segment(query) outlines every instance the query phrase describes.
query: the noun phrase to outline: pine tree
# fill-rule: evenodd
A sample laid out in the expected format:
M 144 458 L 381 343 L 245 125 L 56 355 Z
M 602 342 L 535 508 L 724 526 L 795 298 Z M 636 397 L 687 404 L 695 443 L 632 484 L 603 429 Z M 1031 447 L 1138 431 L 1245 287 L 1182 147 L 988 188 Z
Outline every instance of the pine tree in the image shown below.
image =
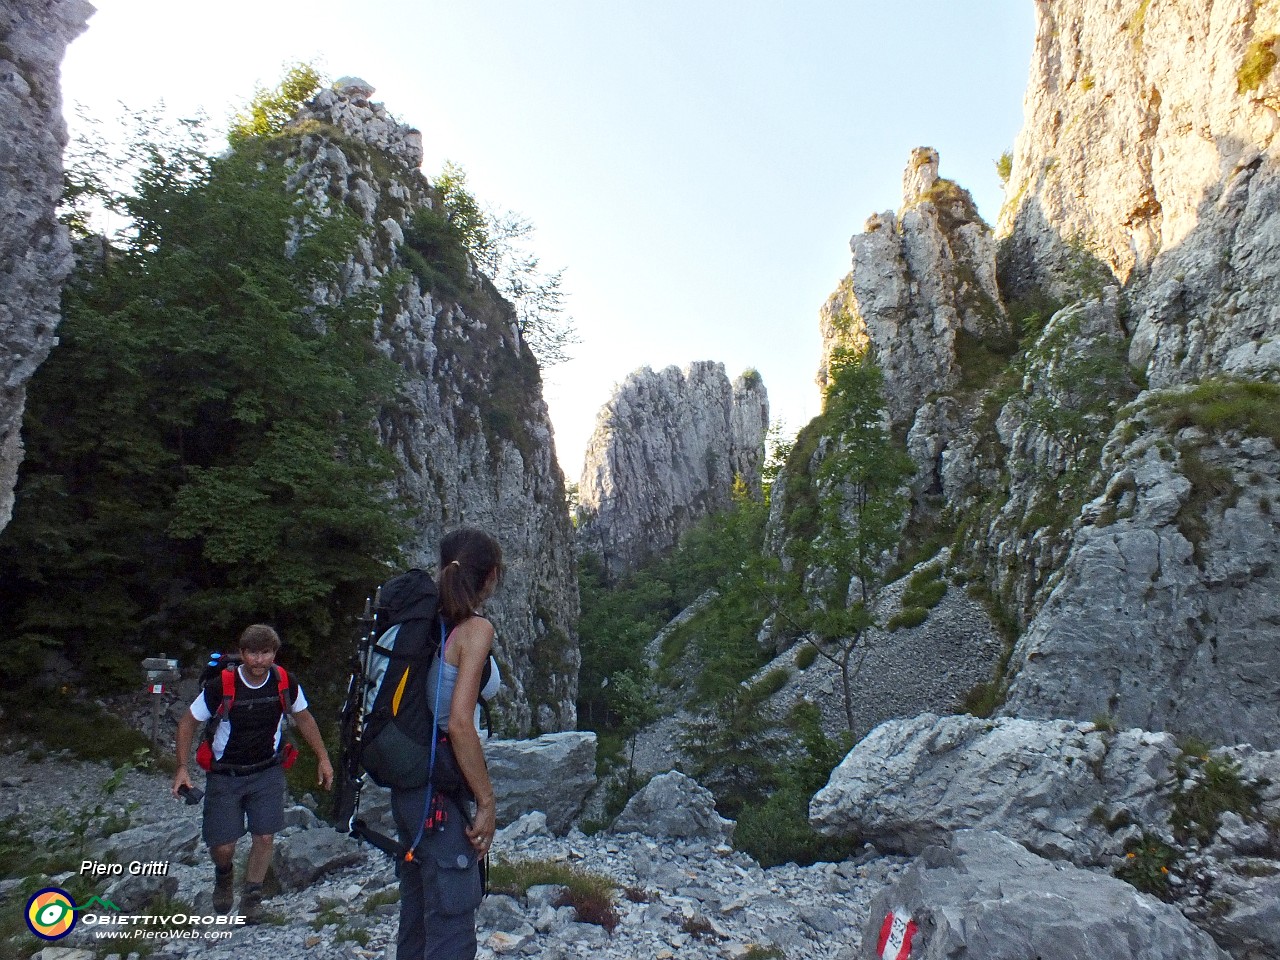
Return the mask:
M 886 422 L 882 373 L 866 351 L 837 351 L 830 360 L 830 378 L 824 398 L 824 418 L 834 429 L 830 447 L 816 474 L 821 493 L 819 504 L 820 546 L 816 551 L 829 570 L 822 608 L 809 614 L 818 652 L 839 664 L 846 717 L 851 733 L 854 726 L 852 685 L 856 670 L 852 661 L 856 652 L 865 655 L 865 633 L 875 623 L 871 614 L 872 601 L 882 583 L 889 553 L 898 543 L 909 504 L 905 485 L 914 470 L 911 460 L 894 443 Z M 839 641 L 839 654 L 833 658 L 822 645 L 823 640 Z

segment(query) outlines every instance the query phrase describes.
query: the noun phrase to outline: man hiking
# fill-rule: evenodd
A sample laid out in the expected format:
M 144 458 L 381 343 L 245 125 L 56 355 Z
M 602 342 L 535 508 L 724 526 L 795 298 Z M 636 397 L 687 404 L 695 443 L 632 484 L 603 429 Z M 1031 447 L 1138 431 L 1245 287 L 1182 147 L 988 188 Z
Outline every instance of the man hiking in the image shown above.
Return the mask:
M 212 904 L 217 913 L 229 913 L 234 901 L 234 855 L 237 842 L 247 829 L 252 837 L 239 913 L 252 923 L 262 917 L 262 885 L 272 858 L 274 834 L 284 826 L 285 768 L 297 753 L 284 738 L 285 714 L 291 715 L 301 735 L 318 759 L 318 785 L 330 790 L 335 775 L 322 738 L 297 679 L 273 663 L 281 643 L 273 628 L 258 623 L 245 629 L 238 642 L 241 662 L 209 680 L 178 723 L 176 750 L 177 769 L 171 791 L 175 799 L 192 786 L 188 768 L 193 737 L 199 724 L 208 724 L 198 757 L 208 772 L 203 811 L 203 836 L 216 868 Z

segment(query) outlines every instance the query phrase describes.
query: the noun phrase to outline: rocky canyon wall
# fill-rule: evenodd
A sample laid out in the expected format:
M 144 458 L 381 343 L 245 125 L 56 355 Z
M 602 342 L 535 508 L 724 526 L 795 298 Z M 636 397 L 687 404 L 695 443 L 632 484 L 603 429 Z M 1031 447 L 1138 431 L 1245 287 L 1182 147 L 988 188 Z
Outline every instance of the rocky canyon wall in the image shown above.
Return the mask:
M 93 9 L 85 0 L 13 0 L 0 8 L 0 530 L 12 516 L 14 490 L 23 454 L 21 431 L 28 380 L 55 344 L 62 284 L 72 268 L 72 253 L 67 231 L 56 219 L 56 208 L 62 192 L 62 154 L 68 138 L 62 111 L 60 68 L 66 47 L 83 29 Z
M 1272 748 L 1280 744 L 1280 637 L 1277 633 L 1277 418 L 1280 414 L 1279 288 L 1280 199 L 1275 162 L 1280 87 L 1271 46 L 1280 35 L 1280 4 L 1243 2 L 1052 0 L 1037 3 L 1036 47 L 1003 210 L 995 232 L 983 224 L 959 187 L 937 177 L 937 154 L 917 149 L 907 167 L 902 210 L 873 216 L 852 243 L 853 268 L 821 313 L 826 350 L 868 347 L 885 372 L 888 416 L 917 467 L 905 549 L 951 539 L 952 565 L 1018 641 L 999 681 L 1009 716 L 1095 719 Z M 785 504 L 774 512 L 771 540 L 785 550 Z
M 297 189 L 322 205 L 343 205 L 372 229 L 349 263 L 343 283 L 317 295 L 348 298 L 391 280 L 378 329 L 379 348 L 404 370 L 399 405 L 381 415 L 377 429 L 403 465 L 396 493 L 411 506 L 414 536 L 407 553 L 412 564 L 433 568 L 442 533 L 462 524 L 492 531 L 503 545 L 507 571 L 502 588 L 486 608 L 498 631 L 496 646 L 505 684 L 497 700 L 502 724 L 513 734 L 572 729 L 576 723 L 578 597 L 571 526 L 537 362 L 517 331 L 513 311 L 488 281 L 468 267 L 464 295 L 442 289 L 412 269 L 413 217 L 422 208 L 439 208 L 440 198 L 420 171 L 422 133 L 399 122 L 372 99 L 372 87 L 350 77 L 316 96 L 294 123 L 298 141 L 292 176 Z

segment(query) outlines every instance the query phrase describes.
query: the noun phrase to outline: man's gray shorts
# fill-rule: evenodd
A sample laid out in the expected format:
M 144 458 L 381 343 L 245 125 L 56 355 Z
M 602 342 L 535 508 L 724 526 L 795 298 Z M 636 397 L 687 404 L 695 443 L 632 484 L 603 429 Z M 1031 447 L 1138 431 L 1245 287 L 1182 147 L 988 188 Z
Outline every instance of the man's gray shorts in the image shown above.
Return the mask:
M 284 809 L 285 777 L 283 767 L 276 765 L 263 771 L 245 776 L 211 773 L 207 777 L 203 816 L 203 838 L 210 847 L 236 842 L 247 831 L 257 836 L 278 833 L 284 827 Z

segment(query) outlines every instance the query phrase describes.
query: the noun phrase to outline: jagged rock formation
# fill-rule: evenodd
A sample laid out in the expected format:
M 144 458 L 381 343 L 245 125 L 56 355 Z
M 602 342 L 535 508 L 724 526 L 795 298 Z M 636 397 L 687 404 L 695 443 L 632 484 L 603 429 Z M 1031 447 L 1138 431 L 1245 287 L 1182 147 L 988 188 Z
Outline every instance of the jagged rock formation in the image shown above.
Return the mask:
M 906 173 L 903 212 L 873 217 L 853 243 L 853 270 L 822 311 L 827 349 L 867 349 L 884 372 L 889 419 L 918 468 L 903 550 L 951 542 L 950 568 L 1016 638 L 1003 669 L 971 699 L 1000 719 L 923 716 L 887 722 L 858 745 L 811 807 L 815 822 L 912 853 L 970 827 L 997 830 L 1042 855 L 1093 867 L 1124 868 L 1120 853 L 1169 857 L 1167 897 L 1236 958 L 1271 956 L 1280 944 L 1280 917 L 1271 905 L 1280 839 L 1275 829 L 1274 757 L 1253 767 L 1254 750 L 1280 747 L 1280 652 L 1276 498 L 1280 495 L 1280 362 L 1278 297 L 1280 77 L 1273 45 L 1280 41 L 1280 7 L 1273 3 L 1040 0 L 1026 111 L 996 235 L 971 217 L 953 186 L 950 219 L 936 215 L 936 154 L 917 150 Z M 811 487 L 836 426 L 819 421 L 776 487 L 768 540 L 787 557 L 789 514 Z M 1194 811 L 1193 798 L 1240 807 L 1231 818 Z M 975 888 L 961 894 L 956 911 L 981 914 L 985 895 Z M 1237 746 L 1193 756 L 1187 736 Z M 952 956 L 940 927 L 927 955 Z
M 1217 5 L 1212 13 L 1187 5 L 1053 0 L 1035 4 L 1039 21 L 1024 128 L 1015 153 L 998 246 L 952 185 L 950 218 L 937 215 L 936 153 L 918 149 L 906 171 L 903 214 L 875 216 L 853 242 L 853 271 L 822 311 L 827 351 L 866 344 L 885 371 L 889 416 L 917 466 L 910 530 L 949 530 L 966 577 L 985 588 L 999 614 L 1024 632 L 1008 675 L 1008 714 L 1086 720 L 1108 713 L 1121 723 L 1275 747 L 1280 717 L 1280 644 L 1276 644 L 1274 488 L 1280 473 L 1274 425 L 1280 402 L 1272 237 L 1280 235 L 1272 140 L 1277 107 L 1268 41 L 1280 30 L 1280 12 L 1267 5 Z M 786 555 L 787 501 L 775 502 L 769 540 Z M 1184 31 L 1210 38 L 1193 56 L 1174 55 Z
M 586 454 L 579 490 L 579 541 L 581 549 L 600 558 L 607 576 L 615 577 L 668 550 L 700 519 L 729 505 L 735 479 L 740 478 L 758 496 L 768 422 L 768 396 L 759 374 L 751 370 L 730 383 L 721 363 L 694 362 L 683 370 L 673 366 L 657 373 L 646 367 L 631 374 L 600 412 Z
M 1279 236 L 1275 126 L 1279 104 L 1269 43 L 1280 29 L 1280 13 L 1270 4 L 1239 3 L 1213 6 L 1125 4 L 1119 18 L 1094 16 L 1091 4 L 1038 4 L 1040 20 L 1024 129 L 1014 159 L 1011 200 L 1001 218 L 1009 231 L 1008 285 L 1013 296 L 1035 284 L 1060 292 L 1085 251 L 1125 281 L 1129 361 L 1155 389 L 1232 377 L 1263 382 L 1230 388 L 1216 401 L 1231 407 L 1254 397 L 1262 412 L 1244 423 L 1228 419 L 1198 424 L 1192 410 L 1212 402 L 1218 384 L 1187 393 L 1151 391 L 1114 427 L 1090 492 L 1100 497 L 1080 515 L 1075 543 L 1053 597 L 1020 642 L 1008 710 L 1036 716 L 1111 712 L 1125 721 L 1275 747 L 1280 709 L 1276 631 L 1272 499 L 1280 465 L 1274 431 L 1275 383 L 1280 367 L 1274 250 Z M 1087 702 L 1072 702 L 1078 672 L 1063 659 L 1087 635 L 1091 652 Z M 1182 37 L 1193 34 L 1209 40 L 1186 53 Z M 1119 562 L 1126 572 L 1118 578 L 1104 574 Z M 1079 116 L 1079 123 L 1060 125 L 1063 115 Z
M 397 494 L 413 507 L 414 541 L 408 545 L 412 563 L 432 567 L 442 533 L 464 523 L 488 529 L 502 541 L 507 565 L 503 588 L 488 607 L 498 631 L 497 648 L 505 683 L 499 696 L 500 722 L 512 732 L 550 731 L 574 728 L 577 667 L 576 624 L 578 604 L 571 529 L 537 363 L 517 332 L 512 309 L 485 279 L 471 272 L 459 285 L 464 292 L 446 291 L 411 269 L 414 213 L 440 203 L 421 171 L 421 133 L 392 119 L 381 104 L 371 103 L 372 87 L 348 77 L 333 89 L 323 91 L 301 111 L 293 126 L 300 139 L 291 177 L 298 190 L 321 205 L 344 205 L 372 229 L 350 261 L 342 284 L 317 296 L 347 298 L 391 280 L 378 330 L 379 347 L 405 370 L 399 409 L 385 411 L 377 426 L 403 466 Z
M 1198 929 L 1171 906 L 1119 880 L 1044 860 L 997 833 L 962 831 L 945 847 L 932 847 L 906 873 L 897 884 L 882 891 L 873 902 L 863 933 L 863 958 L 880 958 L 875 949 L 883 922 L 895 913 L 911 917 L 920 929 L 929 960 L 956 960 L 978 956 L 992 960 L 1019 960 L 1033 956 L 1041 960 L 1076 960 L 1086 956 L 1100 960 L 1225 960 L 1226 955 L 1204 931 Z
M 23 453 L 21 430 L 28 380 L 56 343 L 55 332 L 60 312 L 60 289 L 72 266 L 72 252 L 66 229 L 57 222 L 55 212 L 62 190 L 62 152 L 68 139 L 62 112 L 59 70 L 66 45 L 83 30 L 93 8 L 83 0 L 13 0 L 0 9 L 0 144 L 0 268 L 0 531 L 6 526 L 12 514 L 14 488 Z
M 1018 296 L 1034 285 L 1065 293 L 1080 252 L 1093 256 L 1132 288 L 1131 359 L 1146 371 L 1153 387 L 1190 382 L 1218 373 L 1260 376 L 1280 367 L 1280 344 L 1276 343 L 1277 241 L 1276 117 L 1280 106 L 1280 84 L 1270 46 L 1280 29 L 1280 12 L 1274 4 L 1242 0 L 1211 4 L 1133 0 L 1106 5 L 1090 0 L 1052 0 L 1036 4 L 1037 34 L 1025 104 L 1025 124 L 1015 148 L 1007 202 L 999 224 L 1009 243 L 1006 295 Z
M 887 392 L 892 423 L 910 428 L 917 413 L 933 395 L 953 391 L 959 381 L 958 353 L 963 350 L 965 338 L 1008 338 L 1010 331 L 996 284 L 996 245 L 990 229 L 981 219 L 968 192 L 938 175 L 940 155 L 929 147 L 914 150 L 904 174 L 903 209 L 898 217 L 890 210 L 868 218 L 863 233 L 852 238 L 853 269 L 824 306 L 820 316 L 824 355 L 817 378 L 820 387 L 827 384 L 827 361 L 834 348 L 859 349 L 869 342 L 893 387 Z M 933 463 L 921 462 L 922 471 L 933 470 Z

